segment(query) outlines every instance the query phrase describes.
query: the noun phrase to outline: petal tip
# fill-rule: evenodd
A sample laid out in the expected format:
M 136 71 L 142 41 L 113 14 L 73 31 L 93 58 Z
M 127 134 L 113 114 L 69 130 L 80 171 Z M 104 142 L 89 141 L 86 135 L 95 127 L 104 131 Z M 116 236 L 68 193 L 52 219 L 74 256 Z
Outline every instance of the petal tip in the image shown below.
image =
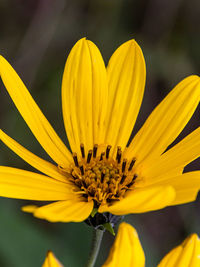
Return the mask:
M 0 76 L 2 74 L 3 66 L 3 64 L 7 63 L 7 61 L 1 54 L 0 57 L 0 65 L 1 63 L 0 68 Z
M 137 48 L 141 49 L 139 45 L 135 39 L 131 39 L 125 42 L 120 46 L 124 47 L 122 46 L 126 46 L 130 48 L 131 48 L 132 45 L 132 48 L 135 48 L 133 49 Z
M 75 48 L 82 46 L 86 41 L 87 43 L 86 37 L 84 37 L 80 39 L 73 45 L 72 50 Z
M 83 37 L 77 41 L 75 45 L 78 44 L 82 43 L 83 44 L 88 42 L 89 40 L 88 41 L 87 37 Z
M 124 222 L 122 222 L 119 227 L 119 231 L 120 230 L 124 231 L 123 230 L 130 232 L 132 234 L 133 234 L 134 237 L 138 238 L 138 234 L 136 230 L 133 226 L 128 223 Z
M 191 80 L 191 82 L 196 81 L 200 82 L 200 77 L 198 75 L 194 74 L 192 75 L 190 75 L 186 77 L 181 81 L 184 81 Z
M 185 240 L 182 245 L 184 247 L 189 243 L 198 244 L 200 247 L 200 240 L 199 236 L 195 233 L 194 233 L 190 235 L 185 239 Z
M 37 206 L 33 205 L 29 205 L 21 207 L 21 210 L 24 212 L 28 213 L 32 213 L 36 210 Z
M 0 53 L 0 60 L 5 60 L 5 59 Z
M 46 257 L 50 256 L 50 255 L 54 253 L 50 250 L 48 250 L 46 254 Z

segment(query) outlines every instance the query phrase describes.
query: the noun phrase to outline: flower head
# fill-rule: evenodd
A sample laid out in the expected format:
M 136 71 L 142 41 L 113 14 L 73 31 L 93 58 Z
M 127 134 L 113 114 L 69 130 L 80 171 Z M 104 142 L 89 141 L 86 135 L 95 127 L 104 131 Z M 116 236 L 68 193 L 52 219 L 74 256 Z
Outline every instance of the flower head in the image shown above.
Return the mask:
M 0 129 L 0 138 L 7 146 L 41 173 L 41 174 L 4 166 L 0 166 L 0 196 L 33 200 L 57 201 L 41 207 L 33 206 L 24 207 L 24 211 L 32 212 L 34 216 L 52 221 L 82 221 L 88 218 L 95 209 L 100 217 L 99 224 L 107 223 L 109 219 L 107 214 L 122 215 L 130 213 L 140 213 L 160 209 L 170 205 L 174 205 L 194 201 L 200 186 L 200 171 L 183 173 L 183 168 L 190 162 L 200 156 L 200 129 L 198 128 L 179 143 L 165 152 L 167 148 L 176 138 L 185 126 L 195 110 L 200 100 L 200 79 L 196 76 L 190 76 L 181 81 L 154 110 L 128 146 L 127 145 L 139 111 L 143 96 L 146 73 L 145 63 L 141 49 L 134 40 L 130 40 L 119 47 L 112 56 L 106 69 L 98 48 L 90 41 L 83 38 L 76 43 L 69 54 L 64 71 L 62 86 L 62 104 L 64 124 L 72 153 L 67 149 L 32 98 L 22 81 L 10 65 L 4 58 L 0 56 L 0 75 L 6 88 L 17 108 L 40 144 L 56 164 L 50 163 L 33 154 L 18 143 Z

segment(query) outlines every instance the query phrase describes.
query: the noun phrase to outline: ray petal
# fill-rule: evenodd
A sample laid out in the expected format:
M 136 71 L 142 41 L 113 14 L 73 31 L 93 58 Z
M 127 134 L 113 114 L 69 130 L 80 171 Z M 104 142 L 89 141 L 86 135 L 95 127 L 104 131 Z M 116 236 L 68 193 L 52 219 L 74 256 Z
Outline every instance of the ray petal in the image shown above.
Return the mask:
M 87 153 L 88 149 L 92 149 L 94 144 L 100 144 L 104 141 L 105 121 L 107 102 L 107 93 L 108 95 L 106 69 L 101 55 L 97 47 L 90 41 L 89 41 L 84 38 L 79 40 L 72 49 L 68 57 L 65 67 L 62 84 L 62 102 L 64 122 L 68 138 L 72 151 L 75 152 L 80 153 L 80 144 L 83 143 Z
M 48 201 L 59 200 L 63 200 L 75 197 L 75 195 L 73 191 L 73 187 L 70 185 L 46 176 L 28 171 L 23 170 L 9 167 L 0 166 L 0 196 L 5 197 L 21 199 L 36 200 L 42 201 L 44 200 Z
M 134 190 L 129 192 L 123 199 L 114 203 L 109 206 L 105 205 L 101 206 L 100 205 L 99 212 L 109 212 L 116 215 L 123 215 L 133 213 L 141 213 L 160 209 L 165 207 L 171 205 L 171 204 L 175 198 L 175 190 L 170 186 L 152 186 L 154 187 L 150 187 L 138 189 L 135 188 Z
M 84 202 L 84 201 L 78 198 L 68 200 L 55 202 L 41 207 L 33 206 L 26 206 L 21 209 L 26 212 L 33 213 L 34 216 L 41 219 L 44 219 L 51 222 L 79 222 L 83 221 L 88 218 L 88 217 L 91 213 L 93 208 L 93 201 L 88 202 Z
M 106 120 L 106 133 L 105 142 L 113 146 L 120 146 L 124 149 L 129 139 L 136 120 L 142 102 L 143 96 L 146 77 L 146 68 L 144 58 L 141 49 L 135 40 L 131 40 L 121 45 L 116 51 L 115 51 L 110 60 L 107 68 L 108 76 L 109 95 L 108 96 L 108 110 Z
M 61 181 L 66 182 L 66 177 L 60 173 L 58 167 L 43 159 L 37 156 L 22 146 L 9 136 L 1 130 L 0 131 L 0 140 L 6 144 L 9 148 L 24 160 L 28 163 L 35 168 L 48 176 L 49 176 Z
M 200 171 L 194 171 L 192 172 L 185 173 L 183 174 L 178 176 L 170 177 L 170 179 L 167 175 L 166 177 L 162 176 L 162 180 L 161 178 L 160 180 L 158 176 L 156 180 L 157 182 L 153 185 L 160 185 L 164 186 L 169 185 L 173 187 L 176 192 L 176 196 L 175 198 L 170 205 L 176 205 L 191 202 L 195 200 L 200 189 Z
M 71 154 L 56 133 L 35 102 L 28 91 L 23 83 L 15 71 L 7 61 L 0 55 L 0 75 L 3 82 L 9 94 L 17 108 L 32 132 L 35 136 L 38 141 L 44 149 L 56 163 L 64 168 L 69 166 L 69 164 L 71 161 Z
M 144 252 L 142 247 L 136 230 L 129 224 L 123 222 L 123 223 L 120 224 L 118 231 L 117 236 L 111 249 L 108 257 L 106 261 L 102 267 L 120 267 L 124 266 L 129 267 L 144 267 L 145 265 L 145 257 Z
M 152 164 L 146 165 L 143 171 L 143 176 L 148 178 L 146 179 L 152 181 L 146 181 L 148 182 L 155 182 L 163 176 L 165 179 L 167 173 L 174 170 L 178 169 L 182 169 L 188 164 L 200 156 L 200 127 L 194 131 L 177 144 L 162 155 L 160 156 L 158 160 L 154 161 Z
M 193 114 L 199 102 L 200 98 L 200 80 L 198 76 L 193 75 L 186 78 L 177 85 L 160 104 L 156 107 L 132 141 L 129 147 L 126 152 L 126 157 L 136 157 L 138 163 L 145 160 L 145 162 L 149 160 L 152 161 L 159 157 L 175 139 L 180 133 L 183 129 Z

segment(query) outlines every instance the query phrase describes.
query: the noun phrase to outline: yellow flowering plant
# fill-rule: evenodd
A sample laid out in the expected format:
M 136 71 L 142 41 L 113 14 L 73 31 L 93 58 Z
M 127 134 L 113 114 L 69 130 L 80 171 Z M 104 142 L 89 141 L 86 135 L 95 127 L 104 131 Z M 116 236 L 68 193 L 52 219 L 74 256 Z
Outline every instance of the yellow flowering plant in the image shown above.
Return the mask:
M 145 267 L 145 255 L 136 230 L 129 224 L 125 223 L 121 223 L 115 240 L 108 257 L 106 261 L 101 267 Z M 161 261 L 156 267 L 200 267 L 200 240 L 197 234 L 192 234 L 185 239 L 183 243 L 176 247 L 167 254 Z M 62 266 L 55 257 L 52 252 L 49 252 L 42 267 L 60 267 Z
M 4 57 L 0 56 L 0 75 L 4 85 L 15 105 L 39 143 L 51 158 L 53 163 L 47 161 L 31 152 L 0 129 L 0 140 L 20 157 L 36 169 L 36 172 L 5 166 L 0 166 L 0 196 L 4 197 L 40 201 L 49 201 L 50 203 L 42 206 L 30 205 L 23 207 L 23 211 L 32 213 L 35 217 L 47 220 L 51 222 L 79 222 L 84 221 L 95 228 L 95 241 L 91 259 L 88 266 L 93 266 L 98 253 L 103 232 L 106 228 L 114 235 L 113 228 L 122 216 L 132 213 L 141 213 L 161 209 L 165 207 L 191 202 L 195 200 L 200 187 L 200 171 L 184 173 L 184 167 L 200 156 L 200 128 L 198 128 L 177 144 L 168 149 L 169 145 L 176 139 L 192 116 L 200 100 L 200 78 L 194 74 L 182 80 L 153 111 L 135 136 L 129 140 L 139 112 L 144 93 L 146 74 L 145 60 L 141 49 L 135 40 L 131 40 L 121 45 L 111 57 L 106 68 L 100 52 L 93 42 L 83 38 L 74 45 L 67 59 L 62 80 L 62 109 L 64 124 L 70 149 L 61 140 L 40 109 L 15 71 Z M 108 264 L 108 260 L 104 266 L 117 266 Z M 48 256 L 53 259 L 53 253 Z
M 103 214 L 124 215 L 131 213 L 141 213 L 160 209 L 170 205 L 175 205 L 194 201 L 200 186 L 200 171 L 183 173 L 184 167 L 200 155 L 200 149 L 199 128 L 186 137 L 176 145 L 166 151 L 167 147 L 173 142 L 188 122 L 199 103 L 200 95 L 200 79 L 196 76 L 190 76 L 181 81 L 154 110 L 128 146 L 127 145 L 141 105 L 145 85 L 146 69 L 143 54 L 138 44 L 133 40 L 126 42 L 115 51 L 110 60 L 107 69 L 97 47 L 90 41 L 83 38 L 76 43 L 69 54 L 64 71 L 62 85 L 62 104 L 64 124 L 72 153 L 63 143 L 36 104 L 18 75 L 4 58 L 0 56 L 0 74 L 3 82 L 14 103 L 37 140 L 56 164 L 52 164 L 35 155 L 14 140 L 1 130 L 0 139 L 11 149 L 23 159 L 43 174 L 41 174 L 5 166 L 0 166 L 0 195 L 4 197 L 55 202 L 41 207 L 31 205 L 23 208 L 24 211 L 31 212 L 37 217 L 53 222 L 79 222 L 90 218 L 89 223 L 96 225 L 109 222 L 108 216 Z

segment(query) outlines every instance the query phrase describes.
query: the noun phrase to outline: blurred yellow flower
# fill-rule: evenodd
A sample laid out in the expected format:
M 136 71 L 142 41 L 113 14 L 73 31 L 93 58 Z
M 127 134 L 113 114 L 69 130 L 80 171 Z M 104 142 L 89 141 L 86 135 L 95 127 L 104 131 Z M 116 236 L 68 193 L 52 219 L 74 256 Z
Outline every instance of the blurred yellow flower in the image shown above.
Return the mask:
M 124 222 L 120 224 L 117 235 L 108 257 L 106 261 L 102 267 L 125 267 L 123 266 L 130 267 L 144 267 L 145 265 L 145 257 L 137 232 L 130 224 Z
M 102 267 L 145 267 L 145 256 L 136 230 L 130 225 L 126 223 L 121 223 L 118 230 L 117 236 L 111 249 L 108 257 L 106 261 Z M 195 233 L 186 238 L 183 243 L 172 250 L 164 257 L 158 265 L 158 267 L 200 267 L 200 239 Z M 43 267 L 53 266 L 58 267 L 62 265 L 44 265 Z M 51 259 L 53 263 L 53 254 L 51 254 Z
M 56 164 L 48 162 L 35 155 L 14 140 L 1 130 L 0 139 L 11 149 L 23 159 L 43 174 L 2 166 L 0 168 L 0 196 L 23 199 L 55 202 L 41 207 L 33 206 L 24 207 L 24 211 L 31 212 L 37 217 L 52 221 L 83 221 L 90 215 L 94 208 L 100 213 L 109 212 L 115 215 L 122 215 L 132 213 L 140 213 L 160 209 L 170 205 L 174 205 L 194 201 L 200 188 L 200 171 L 183 173 L 184 166 L 200 156 L 200 128 L 197 129 L 172 148 L 165 152 L 168 147 L 176 138 L 188 122 L 195 110 L 200 100 L 200 79 L 196 76 L 190 76 L 181 81 L 154 110 L 136 135 L 127 147 L 128 142 L 140 108 L 143 96 L 146 74 L 145 63 L 141 49 L 135 41 L 131 40 L 121 45 L 112 56 L 106 69 L 101 55 L 97 47 L 90 41 L 83 38 L 77 42 L 71 51 L 67 60 L 64 72 L 62 86 L 62 104 L 64 123 L 72 153 L 67 149 L 32 98 L 25 86 L 15 71 L 4 58 L 0 56 L 0 74 L 3 82 L 14 103 L 37 140 Z
M 63 267 L 63 266 L 57 259 L 54 254 L 53 254 L 50 250 L 47 254 L 46 258 L 42 266 L 43 267 Z
M 110 251 L 108 258 L 105 263 L 102 267 L 124 267 L 122 266 L 131 267 L 145 267 L 145 256 L 136 231 L 132 226 L 126 223 L 122 223 L 119 227 L 118 233 L 115 241 Z M 166 255 L 158 265 L 158 267 L 200 267 L 200 238 L 195 234 L 191 234 L 182 244 L 175 248 Z
M 162 260 L 158 266 L 159 267 L 196 267 L 200 266 L 200 240 L 197 234 L 193 234 L 186 238 L 185 240 L 182 244 L 178 246 L 168 253 Z

